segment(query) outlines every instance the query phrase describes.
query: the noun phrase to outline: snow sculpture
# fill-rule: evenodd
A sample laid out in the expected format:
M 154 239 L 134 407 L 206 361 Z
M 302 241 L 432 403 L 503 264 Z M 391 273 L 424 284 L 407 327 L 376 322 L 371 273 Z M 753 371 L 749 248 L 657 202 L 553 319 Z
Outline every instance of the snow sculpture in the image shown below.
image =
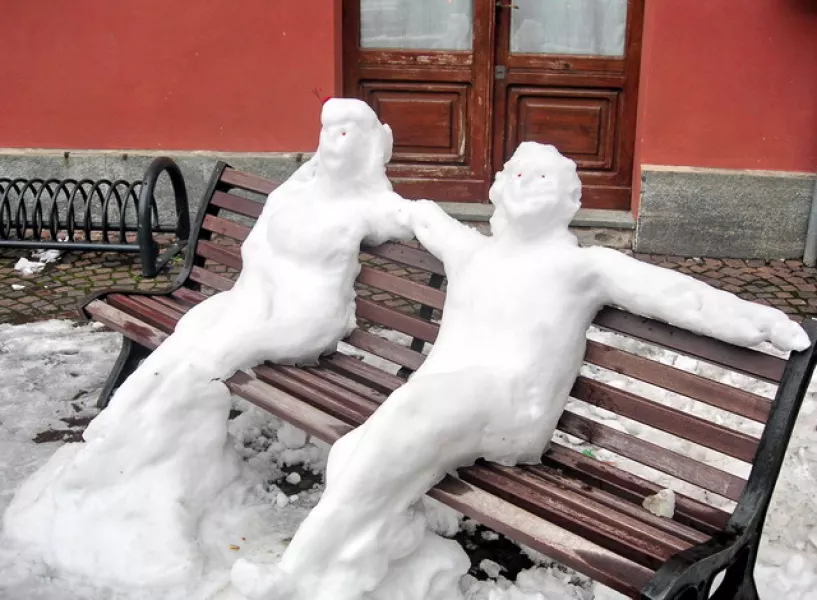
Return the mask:
M 444 263 L 449 282 L 442 323 L 436 343 L 422 367 L 377 410 L 365 424 L 340 439 L 330 451 L 325 494 L 301 526 L 278 566 L 235 563 L 232 582 L 252 599 L 355 600 L 383 597 L 417 600 L 460 598 L 451 574 L 463 574 L 469 565 L 460 548 L 429 541 L 417 500 L 446 474 L 481 457 L 506 465 L 538 463 L 551 438 L 583 360 L 588 327 L 600 307 L 610 304 L 745 347 L 769 341 L 781 350 L 801 350 L 810 344 L 804 330 L 779 310 L 745 301 L 684 275 L 643 263 L 607 248 L 581 248 L 567 228 L 580 205 L 581 187 L 575 164 L 551 146 L 524 142 L 498 175 L 489 196 L 497 208 L 491 222 L 493 236 L 487 237 L 447 216 L 435 203 L 424 201 L 412 205 L 413 226 L 420 242 Z M 400 585 L 402 565 L 413 562 L 412 595 Z M 438 595 L 430 590 L 440 581 L 449 583 Z
M 409 203 L 393 193 L 384 170 L 393 146 L 391 132 L 365 103 L 357 100 L 332 99 L 324 104 L 319 147 L 315 157 L 270 195 L 259 219 L 242 247 L 243 269 L 233 289 L 210 298 L 188 312 L 179 322 L 176 330 L 118 390 L 110 406 L 88 427 L 84 444 L 67 444 L 20 488 L 4 519 L 6 533 L 39 553 L 50 565 L 112 585 L 168 585 L 196 580 L 205 561 L 198 546 L 200 519 L 216 509 L 240 508 L 248 477 L 226 436 L 230 395 L 222 380 L 240 369 L 268 360 L 284 363 L 314 363 L 322 353 L 329 352 L 355 327 L 353 283 L 359 271 L 358 254 L 362 240 L 380 244 L 387 239 L 411 237 Z

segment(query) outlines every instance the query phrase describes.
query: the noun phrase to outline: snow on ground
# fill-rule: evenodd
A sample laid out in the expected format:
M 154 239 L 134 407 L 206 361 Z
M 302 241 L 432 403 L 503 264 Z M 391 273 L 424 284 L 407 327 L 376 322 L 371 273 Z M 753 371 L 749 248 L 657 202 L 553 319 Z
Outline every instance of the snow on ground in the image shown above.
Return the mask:
M 206 541 L 213 559 L 199 589 L 192 590 L 116 590 L 61 573 L 56 573 L 0 537 L 0 598 L 24 598 L 34 600 L 112 600 L 142 598 L 240 600 L 229 588 L 229 565 L 239 556 L 277 560 L 308 510 L 316 503 L 322 489 L 319 483 L 328 448 L 310 443 L 299 431 L 236 399 L 237 408 L 243 412 L 231 421 L 230 429 L 236 449 L 249 465 L 263 474 L 265 483 L 255 491 L 261 501 L 254 519 L 240 523 L 215 522 Z M 25 325 L 0 325 L 0 510 L 5 510 L 17 486 L 63 444 L 79 439 L 78 432 L 95 413 L 94 402 L 118 352 L 119 337 L 95 325 L 78 326 L 68 321 L 49 321 Z M 817 598 L 817 423 L 817 387 L 812 383 L 802 410 L 770 512 L 756 575 L 763 599 L 812 600 Z M 529 550 L 524 550 L 538 565 L 519 574 L 515 585 L 503 577 L 503 569 L 491 560 L 483 560 L 479 567 L 492 578 L 481 582 L 468 575 L 463 582 L 468 600 L 608 600 L 617 594 Z M 771 386 L 720 372 L 710 366 L 607 333 L 594 332 L 592 336 L 627 349 L 768 396 L 774 392 Z M 656 400 L 720 420 L 723 424 L 756 434 L 758 427 L 735 417 L 602 370 L 586 368 L 586 373 L 616 385 L 651 395 Z M 574 402 L 573 410 L 654 441 L 666 435 Z M 431 504 L 434 529 L 449 535 L 476 527 L 474 522 Z M 717 453 L 688 445 L 685 449 L 718 466 L 744 475 L 735 463 Z M 566 440 L 604 460 L 612 457 L 566 436 Z M 689 493 L 682 483 L 665 476 L 660 482 L 678 492 Z M 409 341 L 391 332 L 374 332 L 401 344 Z M 619 460 L 618 465 L 648 473 Z

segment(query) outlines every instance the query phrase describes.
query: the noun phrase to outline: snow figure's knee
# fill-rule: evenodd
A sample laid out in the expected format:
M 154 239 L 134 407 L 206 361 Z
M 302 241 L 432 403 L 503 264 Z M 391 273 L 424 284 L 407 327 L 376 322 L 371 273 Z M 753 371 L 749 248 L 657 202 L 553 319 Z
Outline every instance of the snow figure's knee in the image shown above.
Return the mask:
M 332 445 L 328 456 L 325 480 L 327 487 L 329 487 L 346 465 L 362 434 L 363 426 L 351 431 L 340 438 Z
M 254 564 L 243 558 L 237 560 L 234 564 L 231 571 L 231 583 L 244 596 L 250 600 L 295 600 L 296 588 L 292 580 L 287 573 L 275 565 L 271 564 Z

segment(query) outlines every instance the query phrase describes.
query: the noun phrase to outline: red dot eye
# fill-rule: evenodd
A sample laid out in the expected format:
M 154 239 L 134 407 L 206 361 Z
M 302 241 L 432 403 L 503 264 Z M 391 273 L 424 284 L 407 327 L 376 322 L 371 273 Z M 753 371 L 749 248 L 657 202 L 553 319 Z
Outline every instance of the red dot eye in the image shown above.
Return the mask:
M 517 174 L 517 177 L 520 178 L 522 177 L 522 173 L 521 172 Z
M 344 130 L 342 133 L 342 136 L 346 136 L 347 134 L 346 130 L 345 132 Z

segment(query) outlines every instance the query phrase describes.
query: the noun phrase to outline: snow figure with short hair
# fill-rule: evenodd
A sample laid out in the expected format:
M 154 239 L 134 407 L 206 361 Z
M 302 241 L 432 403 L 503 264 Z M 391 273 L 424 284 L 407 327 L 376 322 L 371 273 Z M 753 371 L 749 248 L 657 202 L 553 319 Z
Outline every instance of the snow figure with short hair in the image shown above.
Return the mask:
M 200 522 L 205 514 L 241 507 L 249 478 L 226 433 L 231 394 L 222 382 L 238 370 L 266 361 L 308 365 L 335 347 L 355 326 L 354 282 L 359 271 L 358 255 L 361 242 L 381 243 L 390 238 L 411 238 L 409 203 L 394 193 L 384 171 L 393 147 L 391 131 L 363 101 L 348 99 L 331 99 L 323 107 L 320 141 L 316 156 L 269 196 L 260 217 L 242 247 L 243 269 L 234 287 L 199 304 L 181 318 L 175 331 L 118 390 L 110 406 L 91 423 L 84 436 L 87 444 L 67 444 L 19 489 L 4 518 L 6 533 L 41 555 L 53 567 L 113 585 L 164 586 L 197 580 L 204 561 L 199 538 Z
M 363 425 L 339 439 L 330 452 L 325 494 L 301 526 L 278 566 L 272 567 L 239 560 L 233 568 L 233 583 L 252 599 L 355 600 L 365 599 L 448 600 L 461 597 L 452 575 L 464 574 L 470 563 L 453 540 L 430 542 L 417 501 L 449 472 L 483 458 L 506 465 L 538 463 L 553 434 L 584 358 L 587 328 L 603 305 L 613 305 L 738 345 L 751 346 L 768 340 L 781 350 L 803 350 L 810 342 L 802 328 L 777 309 L 745 301 L 684 275 L 635 260 L 611 248 L 581 248 L 567 228 L 580 205 L 581 187 L 574 162 L 562 156 L 554 147 L 524 142 L 497 176 L 489 197 L 496 206 L 490 238 L 450 218 L 434 202 L 422 201 L 412 205 L 413 226 L 420 242 L 444 263 L 449 285 L 439 335 L 427 359 L 405 385 L 394 392 Z M 415 576 L 405 578 L 407 562 Z

